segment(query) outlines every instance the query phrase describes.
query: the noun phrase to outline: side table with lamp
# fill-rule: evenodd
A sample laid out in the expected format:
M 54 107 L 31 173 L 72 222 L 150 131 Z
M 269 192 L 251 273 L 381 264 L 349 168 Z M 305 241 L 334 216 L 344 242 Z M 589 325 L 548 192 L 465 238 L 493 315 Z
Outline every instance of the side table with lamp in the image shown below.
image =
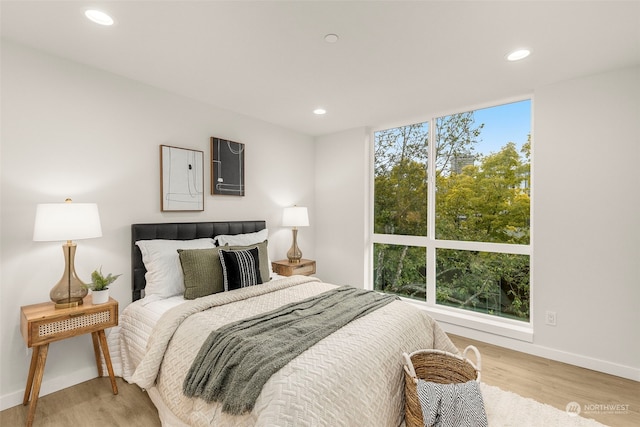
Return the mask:
M 62 246 L 65 259 L 65 267 L 63 276 L 50 292 L 51 302 L 29 305 L 21 307 L 21 332 L 27 346 L 33 350 L 23 402 L 24 405 L 30 404 L 26 423 L 27 427 L 32 425 L 34 418 L 48 352 L 49 343 L 88 333 L 92 335 L 94 351 L 99 376 L 103 375 L 100 354 L 103 354 L 114 394 L 118 393 L 104 330 L 118 324 L 118 302 L 111 298 L 105 304 L 93 304 L 92 297 L 87 295 L 87 287 L 76 275 L 74 263 L 76 245 L 72 240 L 102 237 L 99 214 L 96 204 L 80 203 L 76 204 L 67 199 L 65 203 L 38 204 L 36 212 L 33 241 L 67 241 Z
M 305 207 L 292 206 L 284 209 L 283 214 L 282 225 L 288 227 L 292 227 L 292 245 L 287 254 L 287 259 L 272 262 L 272 267 L 274 272 L 280 275 L 286 276 L 297 275 L 311 275 L 316 273 L 316 261 L 302 258 L 302 252 L 298 246 L 297 239 L 298 227 L 302 227 L 309 226 L 308 209 Z

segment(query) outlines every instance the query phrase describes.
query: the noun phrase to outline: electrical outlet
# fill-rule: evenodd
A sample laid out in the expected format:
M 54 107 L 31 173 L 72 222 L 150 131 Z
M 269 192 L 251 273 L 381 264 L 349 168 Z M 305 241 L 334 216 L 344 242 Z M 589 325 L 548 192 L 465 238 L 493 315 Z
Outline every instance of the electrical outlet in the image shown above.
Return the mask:
M 546 311 L 546 315 L 545 322 L 546 324 L 552 326 L 556 326 L 556 322 L 557 320 L 556 316 L 556 312 L 552 311 Z

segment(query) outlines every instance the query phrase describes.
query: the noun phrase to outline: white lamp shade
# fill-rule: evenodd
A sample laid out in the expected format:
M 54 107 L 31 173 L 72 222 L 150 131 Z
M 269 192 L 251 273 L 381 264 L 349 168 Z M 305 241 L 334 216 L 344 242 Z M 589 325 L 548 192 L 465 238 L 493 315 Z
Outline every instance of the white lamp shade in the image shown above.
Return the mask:
M 299 207 L 295 206 L 285 208 L 283 212 L 283 226 L 298 227 L 305 226 L 309 226 L 308 212 L 306 207 Z
M 50 204 L 37 204 L 33 238 L 34 241 L 63 241 L 93 238 L 102 236 L 99 214 L 97 204 L 93 203 L 50 203 Z

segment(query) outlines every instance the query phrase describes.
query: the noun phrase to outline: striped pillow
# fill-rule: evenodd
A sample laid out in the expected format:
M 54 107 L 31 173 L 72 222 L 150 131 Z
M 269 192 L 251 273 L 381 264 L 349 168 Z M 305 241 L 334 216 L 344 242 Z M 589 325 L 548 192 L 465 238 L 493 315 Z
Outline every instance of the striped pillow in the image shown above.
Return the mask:
M 246 250 L 220 250 L 220 257 L 223 273 L 223 281 L 225 291 L 251 286 L 263 283 L 260 272 L 259 252 L 257 248 L 253 248 Z

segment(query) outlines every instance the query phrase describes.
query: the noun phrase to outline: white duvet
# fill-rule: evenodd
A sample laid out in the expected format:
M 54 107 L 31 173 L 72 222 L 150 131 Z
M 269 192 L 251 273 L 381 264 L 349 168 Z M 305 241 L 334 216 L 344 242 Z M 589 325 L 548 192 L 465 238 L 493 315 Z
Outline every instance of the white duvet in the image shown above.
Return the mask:
M 120 320 L 119 343 L 123 378 L 149 390 L 154 401 L 161 400 L 161 416 L 166 409 L 172 414 L 162 417 L 164 425 L 224 426 L 399 426 L 404 419 L 402 353 L 427 348 L 436 348 L 455 353 L 457 349 L 440 328 L 427 314 L 408 304 L 397 301 L 351 323 L 318 343 L 290 362 L 266 383 L 252 412 L 237 416 L 222 413 L 219 404 L 209 404 L 199 398 L 187 398 L 182 393 L 182 382 L 199 348 L 211 331 L 225 324 L 272 310 L 282 305 L 315 295 L 336 287 L 309 277 L 295 276 L 263 285 L 217 294 L 191 301 L 164 301 L 159 309 L 154 303 L 145 315 L 139 315 L 140 310 L 124 310 Z M 151 333 L 145 346 L 136 331 L 140 328 Z M 172 304 L 176 306 L 161 314 Z

